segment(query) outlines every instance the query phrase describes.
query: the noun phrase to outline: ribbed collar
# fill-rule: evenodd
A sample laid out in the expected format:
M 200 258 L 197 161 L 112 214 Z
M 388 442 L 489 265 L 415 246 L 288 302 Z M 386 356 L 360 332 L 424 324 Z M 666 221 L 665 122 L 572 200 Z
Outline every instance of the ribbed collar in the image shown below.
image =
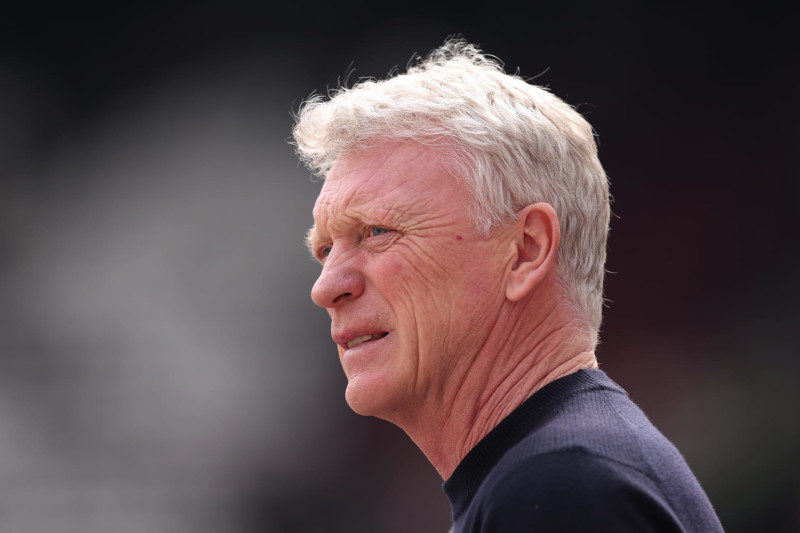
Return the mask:
M 454 520 L 458 518 L 467 508 L 485 478 L 506 452 L 523 439 L 554 404 L 577 392 L 601 388 L 609 388 L 625 392 L 601 370 L 592 369 L 579 371 L 558 379 L 548 384 L 535 393 L 503 420 L 480 441 L 463 459 L 448 480 L 444 482 L 443 489 L 450 501 Z

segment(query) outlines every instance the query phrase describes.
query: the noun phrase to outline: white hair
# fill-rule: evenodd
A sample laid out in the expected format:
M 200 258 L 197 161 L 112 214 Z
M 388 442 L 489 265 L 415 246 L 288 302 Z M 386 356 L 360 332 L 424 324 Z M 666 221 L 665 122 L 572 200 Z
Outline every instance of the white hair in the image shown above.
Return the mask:
M 470 212 L 479 230 L 486 235 L 492 227 L 512 221 L 517 210 L 537 201 L 549 203 L 557 214 L 562 235 L 558 256 L 558 276 L 564 300 L 574 308 L 580 321 L 592 331 L 595 339 L 602 319 L 604 267 L 610 211 L 608 181 L 600 163 L 591 126 L 577 111 L 546 89 L 504 72 L 502 63 L 462 40 L 450 40 L 406 72 L 381 81 L 365 79 L 350 88 L 342 87 L 330 92 L 328 100 L 316 94 L 302 104 L 298 113 L 293 133 L 298 155 L 313 172 L 323 177 L 341 155 L 389 141 L 414 141 L 446 146 L 446 166 L 458 177 L 463 178 L 470 186 L 475 200 Z

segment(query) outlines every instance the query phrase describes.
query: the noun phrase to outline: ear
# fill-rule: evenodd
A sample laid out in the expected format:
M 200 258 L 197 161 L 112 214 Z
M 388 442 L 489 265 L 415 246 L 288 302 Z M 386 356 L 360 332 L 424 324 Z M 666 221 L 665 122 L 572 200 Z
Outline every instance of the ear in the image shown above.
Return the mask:
M 556 265 L 556 258 L 560 240 L 560 228 L 558 218 L 554 210 L 550 204 L 540 202 L 527 206 L 518 212 L 518 218 L 514 228 L 514 234 L 512 242 L 516 256 L 507 282 L 506 293 L 506 298 L 511 301 L 518 301 L 522 299 L 544 280 L 547 276 L 555 271 Z

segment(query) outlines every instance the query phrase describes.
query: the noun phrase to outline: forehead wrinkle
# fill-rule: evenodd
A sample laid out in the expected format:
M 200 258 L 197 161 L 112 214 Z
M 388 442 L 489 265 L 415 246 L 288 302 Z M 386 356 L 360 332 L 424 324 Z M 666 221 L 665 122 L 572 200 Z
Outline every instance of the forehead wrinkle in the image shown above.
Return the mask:
M 392 149 L 383 149 L 380 153 L 382 157 L 368 166 L 358 165 L 358 156 L 374 152 L 374 150 L 347 153 L 337 160 L 327 178 L 326 182 L 345 180 L 352 173 L 365 173 L 357 190 L 352 192 L 352 201 L 358 196 L 359 190 L 373 186 L 373 180 L 390 181 L 391 177 L 399 173 L 407 172 L 411 163 L 436 153 L 431 147 L 414 143 L 410 144 L 418 148 L 411 154 L 396 158 L 396 153 L 402 149 L 410 147 L 409 143 L 398 142 L 381 145 Z M 397 183 L 390 189 L 381 191 L 381 195 L 405 187 L 406 183 Z M 435 162 L 427 162 L 422 166 L 429 172 L 429 166 L 440 166 L 438 159 L 432 158 Z M 336 172 L 344 165 L 346 171 L 340 174 Z M 356 158 L 355 166 L 351 166 L 353 162 L 352 158 Z M 385 187 L 384 182 L 377 187 Z
M 360 224 L 389 224 L 397 226 L 414 227 L 436 226 L 441 213 L 437 213 L 438 209 L 428 210 L 429 199 L 423 190 L 416 197 L 405 193 L 414 187 L 409 184 L 424 175 L 446 172 L 438 158 L 429 159 L 420 166 L 410 164 L 437 152 L 423 145 L 409 156 L 395 157 L 397 152 L 407 144 L 398 143 L 384 151 L 379 159 L 364 166 L 358 152 L 344 155 L 335 164 L 325 181 L 322 193 L 318 198 L 313 210 L 316 223 L 309 232 L 307 239 L 312 245 L 337 233 L 350 231 L 352 226 Z M 404 179 L 395 179 L 408 173 Z
M 395 181 L 388 183 L 382 183 L 378 191 L 363 184 L 348 198 L 347 205 L 341 209 L 343 217 L 351 217 L 373 222 L 380 222 L 393 221 L 397 223 L 422 216 L 428 217 L 434 212 L 428 208 L 430 199 L 422 192 L 416 196 L 411 196 L 406 192 L 411 188 L 408 182 L 400 182 Z M 374 174 L 369 179 L 373 179 Z

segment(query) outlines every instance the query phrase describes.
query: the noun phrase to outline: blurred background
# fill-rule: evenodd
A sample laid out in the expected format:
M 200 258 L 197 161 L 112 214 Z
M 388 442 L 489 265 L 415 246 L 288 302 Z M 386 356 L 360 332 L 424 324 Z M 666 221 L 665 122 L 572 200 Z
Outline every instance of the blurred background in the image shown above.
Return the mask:
M 327 315 L 307 297 L 318 270 L 302 245 L 319 185 L 296 161 L 289 140 L 293 112 L 308 95 L 365 76 L 381 77 L 458 33 L 576 106 L 595 127 L 614 196 L 607 283 L 608 308 L 598 356 L 603 367 L 683 451 L 730 533 L 800 531 L 800 308 L 799 253 L 800 56 L 791 16 L 763 2 L 738 11 L 729 4 L 662 5 L 582 2 L 532 3 L 524 13 L 510 6 L 334 4 L 138 3 L 105 11 L 45 4 L 0 7 L 0 530 L 5 533 L 194 532 L 446 532 L 451 520 L 437 473 L 401 431 L 382 421 L 358 417 L 344 403 L 345 380 L 329 335 Z

